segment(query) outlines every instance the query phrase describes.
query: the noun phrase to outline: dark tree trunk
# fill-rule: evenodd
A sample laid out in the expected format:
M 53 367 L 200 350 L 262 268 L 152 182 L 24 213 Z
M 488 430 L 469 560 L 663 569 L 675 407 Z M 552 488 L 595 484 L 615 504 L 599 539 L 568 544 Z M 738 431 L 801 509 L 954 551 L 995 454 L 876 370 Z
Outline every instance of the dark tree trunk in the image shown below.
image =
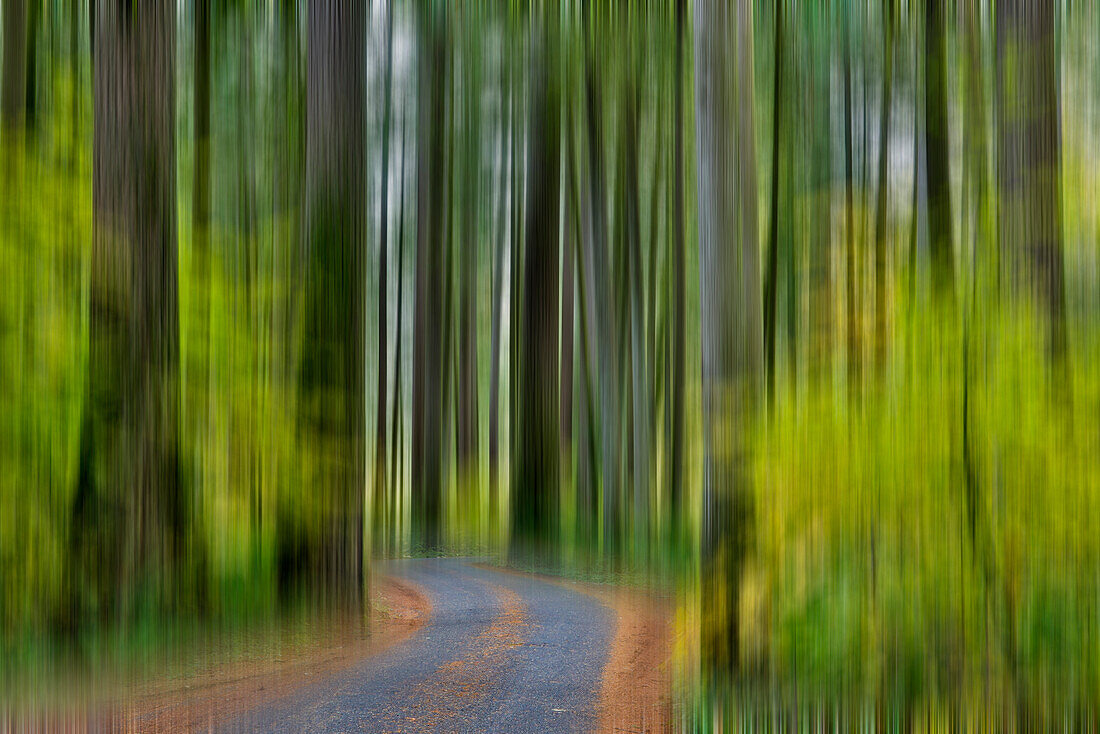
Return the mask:
M 723 0 L 701 0 L 695 5 L 696 108 L 699 244 L 704 464 L 701 602 L 705 610 L 701 624 L 703 665 L 713 673 L 736 673 L 740 657 L 740 593 L 742 573 L 749 542 L 752 512 L 746 439 L 741 435 L 754 413 L 763 358 L 753 118 L 753 1 L 741 0 L 728 7 Z
M 6 0 L 3 4 L 3 65 L 0 71 L 3 75 L 2 86 L 0 93 L 0 114 L 5 130 L 20 129 L 24 122 L 26 86 L 26 56 L 25 52 L 27 36 L 26 0 Z
M 950 193 L 949 140 L 946 87 L 946 32 L 942 0 L 928 0 L 925 4 L 925 121 L 929 243 L 934 288 L 938 295 L 950 296 L 954 286 L 954 274 Z
M 813 132 L 812 136 L 810 170 L 812 201 L 809 265 L 810 329 L 810 368 L 813 379 L 827 381 L 831 378 L 833 359 L 833 329 L 834 311 L 832 266 L 833 254 L 832 231 L 832 170 L 831 63 L 829 3 L 810 8 L 809 34 L 812 40 L 814 67 L 810 74 L 813 80 L 810 106 Z
M 365 116 L 364 59 L 364 5 L 336 0 L 315 0 L 309 4 L 306 181 L 303 233 L 308 251 L 305 336 L 301 370 L 301 416 L 312 450 L 319 451 L 319 470 L 313 482 L 325 524 L 320 536 L 311 541 L 309 564 L 314 580 L 336 603 L 355 607 L 362 604 L 365 578 L 363 563 L 363 466 L 365 422 L 365 390 L 363 329 L 365 317 L 364 279 L 365 221 L 363 210 L 365 189 L 363 144 Z
M 481 120 L 481 58 L 479 28 L 466 27 L 463 59 L 462 122 L 463 180 L 461 190 L 461 237 L 459 241 L 459 282 L 457 364 L 457 448 L 458 474 L 467 507 L 476 505 L 478 437 L 477 312 L 477 255 L 479 246 L 478 225 L 480 212 Z M 477 24 L 476 16 L 471 21 Z
M 29 0 L 26 35 L 25 94 L 25 114 L 24 123 L 29 130 L 34 131 L 37 121 L 37 55 L 37 50 L 43 0 Z
M 562 265 L 560 339 L 560 439 L 562 450 L 572 452 L 573 417 L 574 355 L 574 328 L 575 324 L 574 307 L 574 262 L 576 230 L 576 213 L 573 200 L 567 193 L 565 198 L 564 231 L 562 235 L 561 259 Z M 565 175 L 567 179 L 572 176 L 572 162 L 567 160 Z
M 192 219 L 192 259 L 196 285 L 198 324 L 197 339 L 203 343 L 196 382 L 199 391 L 193 431 L 201 431 L 206 423 L 209 385 L 210 327 L 209 297 L 210 283 L 209 230 L 211 199 L 210 140 L 211 110 L 210 105 L 210 85 L 211 79 L 210 58 L 211 0 L 195 0 L 195 40 L 193 113 L 194 117 L 194 153 Z
M 593 262 L 592 277 L 595 300 L 596 340 L 599 366 L 598 377 L 602 446 L 601 459 L 603 472 L 602 487 L 605 552 L 609 555 L 617 554 L 619 543 L 619 482 L 620 478 L 619 451 L 619 401 L 617 377 L 619 373 L 618 342 L 614 318 L 614 301 L 611 291 L 611 275 L 608 257 L 607 199 L 605 181 L 600 63 L 594 56 L 599 53 L 589 27 L 586 42 L 586 87 L 587 109 L 586 123 L 588 142 L 590 212 Z
M 498 522 L 499 427 L 500 423 L 499 410 L 502 314 L 504 306 L 503 277 L 506 236 L 508 231 L 507 218 L 510 155 L 509 151 L 514 145 L 510 109 L 511 105 L 509 69 L 510 61 L 502 56 L 501 66 L 500 113 L 500 142 L 499 153 L 500 171 L 498 183 L 498 215 L 493 272 L 492 296 L 493 302 L 490 355 L 490 393 L 488 410 L 489 503 L 490 527 L 495 530 Z M 507 145 L 512 140 L 512 146 Z
M 391 434 L 390 488 L 388 502 L 388 527 L 384 529 L 388 538 L 395 541 L 398 537 L 398 499 L 401 486 L 398 479 L 401 472 L 402 456 L 399 450 L 402 438 L 399 422 L 399 418 L 402 414 L 402 363 L 401 359 L 403 330 L 402 325 L 404 309 L 404 287 L 405 198 L 406 148 L 406 111 L 402 120 L 399 207 L 398 211 L 397 296 L 395 303 L 396 315 L 393 392 Z
M 854 182 L 853 160 L 851 38 L 851 18 L 846 16 L 841 22 L 845 25 L 842 30 L 844 46 L 843 51 L 844 141 L 845 185 L 846 285 L 846 354 L 849 397 L 858 395 L 861 377 L 861 353 L 857 315 L 857 283 Z
M 684 425 L 686 268 L 685 255 L 684 146 L 684 113 L 683 109 L 685 8 L 686 0 L 676 0 L 675 82 L 674 93 L 674 144 L 673 181 L 674 191 L 673 214 L 674 218 L 672 244 L 673 252 L 672 337 L 672 363 L 670 475 L 670 518 L 674 543 L 679 540 L 681 518 L 683 514 L 682 493 Z
M 779 218 L 780 160 L 782 148 L 783 86 L 783 10 L 784 0 L 775 0 L 775 8 L 773 113 L 773 132 L 770 211 L 768 229 L 767 267 L 764 290 L 764 338 L 767 399 L 769 410 L 774 410 L 775 401 L 776 341 L 778 294 Z
M 385 514 L 387 476 L 386 453 L 387 362 L 386 358 L 387 340 L 386 336 L 387 322 L 388 248 L 389 202 L 388 198 L 390 143 L 392 124 L 393 28 L 395 7 L 391 2 L 387 11 L 386 50 L 386 65 L 383 91 L 382 160 L 379 220 L 380 226 L 379 247 L 378 306 L 377 320 L 378 338 L 376 359 L 378 364 L 374 488 L 372 519 L 372 543 L 376 549 L 381 549 L 386 531 L 384 522 Z
M 414 331 L 414 367 L 412 433 L 412 495 L 414 543 L 432 550 L 440 545 L 442 485 L 441 458 L 443 445 L 442 404 L 443 362 L 441 350 L 442 342 L 444 251 L 446 235 L 444 218 L 445 134 L 445 88 L 448 71 L 446 64 L 448 58 L 445 18 L 439 17 L 445 9 L 420 5 L 421 46 L 419 62 L 417 173 L 417 238 Z
M 98 2 L 94 67 L 93 211 L 94 215 L 89 324 L 89 372 L 73 524 L 84 587 L 104 615 L 113 611 L 124 620 L 139 583 L 155 590 L 155 602 L 169 609 L 177 605 L 186 587 L 175 572 L 184 552 L 183 530 L 187 509 L 178 481 L 177 443 L 179 350 L 177 300 L 175 125 L 175 6 L 167 0 L 152 0 L 132 7 L 126 2 Z
M 591 239 L 583 234 L 582 222 L 586 220 L 581 208 L 576 148 L 576 125 L 573 97 L 567 103 L 565 140 L 567 146 L 566 155 L 565 189 L 568 211 L 565 225 L 572 228 L 570 238 L 575 249 L 574 258 L 577 280 L 576 300 L 579 312 L 576 316 L 579 327 L 577 332 L 580 354 L 579 362 L 581 373 L 578 402 L 581 418 L 577 431 L 576 492 L 576 538 L 593 548 L 596 531 L 598 475 L 596 437 L 599 428 L 596 424 L 592 376 L 595 370 L 593 350 L 590 341 L 593 299 L 589 275 L 591 258 L 590 245 Z
M 1002 0 L 997 4 L 996 41 L 996 88 L 999 124 L 997 142 L 998 227 L 1004 280 L 1019 289 L 1029 290 L 1038 305 L 1046 311 L 1050 355 L 1057 360 L 1066 354 L 1065 282 L 1063 252 L 1061 166 L 1060 76 L 1054 4 L 1037 0 Z
M 878 181 L 876 198 L 875 227 L 875 364 L 880 376 L 885 366 L 886 356 L 886 245 L 888 168 L 890 117 L 892 103 L 894 14 L 893 0 L 884 0 L 884 35 L 883 46 L 884 62 L 879 139 Z
M 623 255 L 626 265 L 623 271 L 630 281 L 623 286 L 628 302 L 629 313 L 625 323 L 630 335 L 631 420 L 626 424 L 632 427 L 632 445 L 634 553 L 643 553 L 648 534 L 649 486 L 650 396 L 645 327 L 644 255 L 641 242 L 638 182 L 639 178 L 637 129 L 638 123 L 636 71 L 627 71 L 630 78 L 625 88 L 623 118 L 623 171 L 622 186 L 623 222 Z
M 513 547 L 518 551 L 552 553 L 557 537 L 559 477 L 558 374 L 558 258 L 560 158 L 559 94 L 554 16 L 549 13 L 539 21 L 544 25 L 532 54 L 527 171 L 526 252 L 524 273 L 522 355 L 520 366 L 520 389 L 522 396 L 518 474 L 511 501 Z

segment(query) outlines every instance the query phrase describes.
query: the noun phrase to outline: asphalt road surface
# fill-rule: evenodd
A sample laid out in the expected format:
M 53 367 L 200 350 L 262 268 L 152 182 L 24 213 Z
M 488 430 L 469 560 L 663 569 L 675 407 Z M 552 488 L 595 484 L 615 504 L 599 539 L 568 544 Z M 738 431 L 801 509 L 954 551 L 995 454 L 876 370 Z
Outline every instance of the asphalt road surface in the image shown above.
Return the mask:
M 409 640 L 271 706 L 263 707 L 221 727 L 225 731 L 441 732 L 479 732 L 538 733 L 590 731 L 595 727 L 598 690 L 612 632 L 612 613 L 594 599 L 558 585 L 528 577 L 481 568 L 462 558 L 397 560 L 381 566 L 382 572 L 417 583 L 433 604 L 429 619 Z

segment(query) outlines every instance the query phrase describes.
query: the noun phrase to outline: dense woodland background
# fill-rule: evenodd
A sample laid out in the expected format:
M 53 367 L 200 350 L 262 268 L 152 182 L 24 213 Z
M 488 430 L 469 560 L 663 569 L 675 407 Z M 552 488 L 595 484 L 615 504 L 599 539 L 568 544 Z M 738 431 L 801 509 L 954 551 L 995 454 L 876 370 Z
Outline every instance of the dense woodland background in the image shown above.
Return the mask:
M 96 661 L 185 640 L 192 628 L 233 630 L 285 615 L 366 608 L 371 557 L 472 552 L 588 578 L 646 580 L 677 592 L 677 714 L 689 729 L 747 717 L 763 723 L 804 711 L 891 726 L 1096 724 L 1100 703 L 1100 125 L 1100 5 L 1070 0 L 655 0 L 651 2 L 366 2 L 331 0 L 3 0 L 0 9 L 0 676 L 6 690 L 64 660 Z

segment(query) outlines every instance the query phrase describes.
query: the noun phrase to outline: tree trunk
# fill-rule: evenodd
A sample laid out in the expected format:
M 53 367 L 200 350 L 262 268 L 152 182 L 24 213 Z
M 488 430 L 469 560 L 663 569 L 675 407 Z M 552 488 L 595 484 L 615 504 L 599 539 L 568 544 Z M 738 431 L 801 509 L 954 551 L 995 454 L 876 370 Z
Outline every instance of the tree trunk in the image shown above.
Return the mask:
M 365 190 L 364 126 L 365 122 L 364 54 L 365 10 L 360 4 L 326 0 L 315 0 L 309 4 L 306 181 L 303 233 L 308 251 L 305 340 L 301 369 L 301 416 L 311 449 L 319 452 L 320 466 L 312 485 L 320 503 L 325 529 L 311 543 L 309 563 L 314 580 L 336 603 L 357 607 L 364 600 L 363 533 L 363 474 L 365 419 L 365 390 L 363 329 L 365 317 L 364 279 L 365 221 L 362 208 Z
M 1062 216 L 1060 89 L 1060 75 L 1054 5 L 1036 0 L 999 0 L 996 17 L 996 88 L 999 124 L 997 142 L 998 227 L 1004 281 L 1029 292 L 1047 315 L 1049 353 L 1057 361 L 1066 355 L 1066 330 Z
M 764 292 L 764 330 L 766 385 L 769 410 L 774 410 L 775 400 L 775 370 L 778 287 L 778 249 L 780 156 L 782 151 L 783 83 L 783 10 L 784 0 L 775 0 L 774 56 L 773 121 L 771 188 L 771 194 L 768 236 L 767 265 Z
M 481 67 L 480 32 L 476 16 L 468 19 L 474 27 L 465 27 L 466 39 L 462 61 L 463 69 L 462 129 L 463 171 L 461 222 L 462 234 L 459 244 L 459 300 L 457 357 L 458 361 L 457 452 L 460 485 L 468 507 L 476 506 L 478 435 L 477 320 L 477 254 L 479 245 L 478 226 L 480 212 L 481 118 Z
M 736 672 L 740 659 L 739 606 L 741 578 L 750 534 L 751 510 L 747 442 L 741 433 L 755 411 L 762 360 L 762 332 L 753 118 L 753 24 L 751 0 L 740 0 L 728 7 L 722 0 L 700 0 L 695 7 L 696 130 L 697 154 L 704 459 L 704 495 L 701 600 L 704 610 L 701 633 L 705 667 L 713 672 Z
M 6 0 L 3 4 L 3 65 L 1 70 L 3 75 L 3 86 L 0 92 L 0 113 L 5 131 L 20 129 L 24 122 L 26 86 L 26 45 L 27 35 L 26 0 Z
M 854 194 L 852 110 L 851 27 L 852 19 L 846 14 L 843 20 L 843 33 L 844 141 L 845 185 L 846 282 L 846 357 L 849 396 L 853 398 L 859 394 L 861 375 L 861 360 L 857 314 L 857 282 Z
M 390 143 L 392 123 L 393 33 L 394 12 L 396 7 L 391 3 L 387 10 L 386 49 L 386 62 L 383 93 L 383 106 L 381 190 L 379 216 L 379 260 L 377 325 L 378 337 L 376 360 L 378 364 L 374 488 L 372 519 L 372 542 L 376 549 L 380 549 L 386 533 L 384 521 L 385 513 L 387 474 L 386 456 L 387 358 L 386 349 L 387 311 L 389 202 L 388 198 Z
M 625 284 L 629 299 L 629 316 L 632 401 L 632 419 L 627 425 L 632 425 L 633 453 L 633 497 L 634 554 L 644 554 L 648 533 L 649 485 L 650 398 L 644 300 L 644 254 L 641 241 L 638 185 L 637 100 L 637 89 L 634 72 L 628 71 L 629 81 L 626 87 L 623 120 L 624 167 L 623 174 L 624 256 L 628 265 L 624 271 L 629 279 L 629 284 Z
M 685 307 L 686 293 L 684 171 L 684 33 L 686 0 L 676 0 L 676 16 L 674 112 L 674 146 L 673 181 L 674 191 L 673 214 L 673 263 L 671 401 L 671 425 L 669 514 L 674 543 L 679 542 L 681 518 L 683 514 L 682 498 L 685 362 Z
M 591 344 L 592 305 L 593 297 L 590 281 L 591 237 L 586 237 L 581 223 L 587 220 L 582 210 L 579 192 L 575 133 L 574 101 L 570 96 L 566 118 L 566 174 L 565 189 L 570 212 L 566 218 L 567 225 L 573 228 L 571 239 L 574 246 L 577 280 L 578 330 L 581 376 L 578 405 L 581 415 L 577 436 L 578 455 L 576 465 L 576 536 L 580 542 L 595 545 L 596 521 L 598 516 L 597 493 L 598 485 L 596 436 L 598 429 L 596 424 L 592 375 L 595 371 L 593 350 Z
M 440 16 L 446 9 L 419 6 L 422 45 L 419 64 L 417 172 L 417 239 L 414 332 L 414 370 L 412 430 L 412 496 L 414 543 L 428 549 L 437 549 L 441 541 L 442 455 L 442 392 L 443 372 L 441 323 L 443 318 L 443 261 L 445 241 L 444 214 L 445 139 L 446 125 L 444 92 L 448 71 L 446 63 L 448 57 L 445 19 Z
M 398 208 L 397 295 L 395 303 L 396 315 L 391 443 L 392 447 L 390 466 L 390 486 L 388 508 L 389 525 L 384 529 L 388 539 L 396 541 L 398 537 L 398 498 L 401 486 L 398 479 L 401 472 L 402 454 L 398 451 L 402 436 L 399 425 L 399 418 L 403 413 L 401 409 L 402 401 L 401 375 L 403 371 L 401 358 L 403 329 L 402 324 L 404 297 L 403 290 L 404 274 L 405 212 L 406 128 L 407 111 L 402 116 L 399 210 Z
M 522 354 L 520 365 L 520 385 L 522 396 L 518 483 L 512 488 L 512 526 L 513 548 L 522 553 L 531 551 L 551 554 L 557 538 L 559 455 L 557 348 L 558 326 L 558 260 L 560 157 L 559 94 L 554 16 L 547 12 L 541 34 L 532 50 L 527 172 L 526 251 L 524 274 Z
M 575 222 L 576 214 L 574 203 L 568 193 L 565 198 L 564 229 L 562 237 L 561 261 L 562 265 L 560 339 L 560 399 L 559 420 L 561 448 L 571 456 L 573 427 L 574 335 L 575 318 L 574 313 L 574 261 L 576 230 Z M 565 174 L 567 178 L 572 176 L 572 162 L 568 161 Z M 566 467 L 572 463 L 566 458 Z
M 878 183 L 876 197 L 875 230 L 875 362 L 880 378 L 885 367 L 886 355 L 886 275 L 887 271 L 886 252 L 887 201 L 890 116 L 892 103 L 894 12 L 893 0 L 884 0 L 884 39 L 883 44 L 884 64 L 879 135 Z
M 592 275 L 596 314 L 596 340 L 599 359 L 598 382 L 602 446 L 601 456 L 603 473 L 602 486 L 605 553 L 611 555 L 617 554 L 619 542 L 619 447 L 618 350 L 608 259 L 607 203 L 605 183 L 600 63 L 592 56 L 598 52 L 589 27 L 586 42 L 586 67 L 587 129 L 590 179 L 589 186 L 593 262 Z
M 175 608 L 186 587 L 175 573 L 185 552 L 183 530 L 188 508 L 178 483 L 178 334 L 175 136 L 175 5 L 165 0 L 154 0 L 134 6 L 119 2 L 98 2 L 94 69 L 93 238 L 89 322 L 89 372 L 73 524 L 86 592 L 96 598 L 102 614 L 113 612 L 125 621 L 140 586 L 153 590 L 153 603 L 162 608 Z
M 509 152 L 514 143 L 510 110 L 511 104 L 509 68 L 511 61 L 502 55 L 501 66 L 500 111 L 501 116 L 499 157 L 500 169 L 498 184 L 498 217 L 494 260 L 492 293 L 493 303 L 490 355 L 490 382 L 488 443 L 489 465 L 489 527 L 496 530 L 499 516 L 499 489 L 498 485 L 499 457 L 499 407 L 502 316 L 504 304 L 503 277 L 506 236 L 508 229 L 507 218 L 510 156 Z M 512 146 L 507 145 L 511 139 Z
M 943 0 L 928 0 L 925 4 L 926 16 L 925 39 L 925 120 L 929 242 L 934 290 L 937 294 L 950 297 L 954 286 L 954 274 L 950 191 L 949 140 L 946 88 L 946 49 L 943 7 Z
M 831 379 L 833 360 L 833 330 L 834 312 L 832 266 L 833 254 L 832 231 L 832 168 L 831 63 L 829 5 L 810 9 L 809 34 L 812 40 L 814 65 L 811 109 L 813 129 L 811 148 L 812 231 L 810 237 L 810 363 L 811 373 L 815 380 L 827 382 Z

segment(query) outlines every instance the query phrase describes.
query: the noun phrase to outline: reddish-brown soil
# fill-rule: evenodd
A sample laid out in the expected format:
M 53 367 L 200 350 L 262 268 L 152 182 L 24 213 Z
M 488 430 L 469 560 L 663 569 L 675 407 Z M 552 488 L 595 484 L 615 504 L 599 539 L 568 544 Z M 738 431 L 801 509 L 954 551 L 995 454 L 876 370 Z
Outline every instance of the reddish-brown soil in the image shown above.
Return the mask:
M 542 574 L 533 574 L 476 563 L 492 570 L 524 576 L 532 576 L 596 598 L 614 613 L 615 624 L 607 662 L 602 676 L 597 713 L 599 732 L 628 732 L 636 734 L 673 732 L 672 679 L 673 602 L 666 597 L 634 588 L 573 581 Z
M 216 724 L 292 694 L 304 686 L 313 685 L 409 638 L 428 618 L 432 608 L 425 595 L 409 581 L 376 576 L 372 584 L 372 609 L 369 626 L 358 618 L 329 618 L 310 625 L 296 624 L 292 630 L 280 626 L 254 633 L 248 639 L 202 645 L 200 649 L 179 653 L 173 663 L 174 673 L 153 678 L 146 675 L 120 686 L 124 692 L 85 701 L 77 699 L 50 708 L 49 713 L 9 712 L 8 723 L 19 729 L 68 731 L 103 730 L 130 732 L 164 732 L 206 730 Z M 103 688 L 93 682 L 84 688 Z

